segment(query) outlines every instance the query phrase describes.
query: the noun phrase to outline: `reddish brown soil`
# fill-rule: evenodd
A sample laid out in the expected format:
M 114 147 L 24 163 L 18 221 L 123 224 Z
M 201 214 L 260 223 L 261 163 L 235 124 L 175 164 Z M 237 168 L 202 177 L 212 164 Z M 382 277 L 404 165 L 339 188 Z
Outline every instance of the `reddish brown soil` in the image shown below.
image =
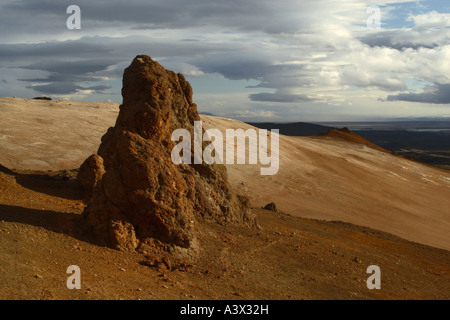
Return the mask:
M 163 266 L 153 267 L 146 265 L 146 254 L 131 252 L 122 252 L 99 246 L 83 229 L 81 214 L 84 207 L 73 172 L 50 172 L 12 171 L 2 168 L 0 175 L 0 299 L 298 299 L 450 299 L 450 252 L 407 241 L 383 232 L 342 222 L 328 222 L 295 217 L 282 213 L 254 208 L 260 228 L 234 227 L 216 224 L 199 226 L 201 250 L 197 259 L 186 265 L 178 265 L 172 260 L 173 271 Z M 381 268 L 381 290 L 369 290 L 366 285 L 367 267 L 374 264 Z M 81 290 L 68 290 L 66 268 L 71 265 L 78 265 L 81 269 Z

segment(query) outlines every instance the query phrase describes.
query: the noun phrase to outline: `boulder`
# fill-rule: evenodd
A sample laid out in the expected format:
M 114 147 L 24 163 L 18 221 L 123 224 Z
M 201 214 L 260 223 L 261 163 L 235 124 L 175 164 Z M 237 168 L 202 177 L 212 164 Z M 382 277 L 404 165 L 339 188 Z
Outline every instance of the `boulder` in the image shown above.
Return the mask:
M 263 208 L 263 209 L 272 211 L 276 212 L 277 210 L 276 204 L 273 202 L 266 204 Z
M 92 198 L 95 187 L 97 183 L 102 177 L 105 172 L 103 162 L 103 158 L 96 154 L 93 154 L 86 159 L 80 167 L 77 175 L 77 179 L 82 189 L 84 197 L 88 199 Z
M 49 97 L 35 97 L 32 99 L 37 100 L 45 100 L 50 101 L 53 99 Z

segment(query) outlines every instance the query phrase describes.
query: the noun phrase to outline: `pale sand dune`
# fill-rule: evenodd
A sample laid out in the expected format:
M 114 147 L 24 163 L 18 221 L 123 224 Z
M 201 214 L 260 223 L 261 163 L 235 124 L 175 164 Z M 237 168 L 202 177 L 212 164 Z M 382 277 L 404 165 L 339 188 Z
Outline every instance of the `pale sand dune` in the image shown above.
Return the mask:
M 42 170 L 56 170 L 77 168 L 84 160 L 86 156 L 96 152 L 99 145 L 100 139 L 108 127 L 114 125 L 119 111 L 117 103 L 60 101 L 52 101 L 12 98 L 0 98 L 0 163 L 8 168 Z
M 450 173 L 359 145 L 331 138 L 297 137 L 280 136 L 280 168 L 275 176 L 261 176 L 260 165 L 227 165 L 229 178 L 234 188 L 250 196 L 253 206 L 262 206 L 273 200 L 281 210 L 296 216 L 328 220 L 340 220 L 388 232 L 409 240 L 450 250 Z M 114 123 L 118 113 L 118 104 L 93 102 L 51 101 L 42 101 L 12 98 L 0 98 L 0 163 L 8 168 L 40 170 L 56 170 L 77 168 L 85 158 L 97 150 L 101 137 Z M 239 121 L 202 115 L 203 128 L 234 129 L 252 127 Z

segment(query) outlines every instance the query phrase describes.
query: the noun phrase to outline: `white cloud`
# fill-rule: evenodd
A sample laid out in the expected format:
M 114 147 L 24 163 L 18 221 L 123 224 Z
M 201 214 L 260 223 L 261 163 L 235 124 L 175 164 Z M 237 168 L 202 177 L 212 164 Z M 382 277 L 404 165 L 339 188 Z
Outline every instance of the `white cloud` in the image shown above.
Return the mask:
M 441 13 L 434 11 L 432 11 L 427 13 L 415 15 L 410 15 L 407 20 L 409 21 L 413 21 L 415 25 L 414 29 L 419 30 L 427 29 L 444 28 L 450 26 L 450 13 Z

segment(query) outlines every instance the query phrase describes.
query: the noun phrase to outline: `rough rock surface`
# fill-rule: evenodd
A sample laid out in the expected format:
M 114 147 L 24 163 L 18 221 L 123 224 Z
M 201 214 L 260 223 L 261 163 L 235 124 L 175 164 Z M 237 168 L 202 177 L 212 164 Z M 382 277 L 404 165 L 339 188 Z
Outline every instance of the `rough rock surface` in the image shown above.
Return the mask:
M 103 163 L 103 159 L 97 154 L 93 154 L 86 159 L 81 166 L 77 175 L 77 179 L 83 191 L 85 199 L 92 198 L 95 187 L 97 183 L 102 177 L 105 172 Z
M 136 57 L 124 73 L 122 94 L 123 100 L 115 126 L 110 128 L 103 137 L 96 157 L 103 159 L 104 173 L 96 184 L 92 197 L 83 213 L 84 220 L 98 239 L 117 249 L 132 250 L 142 245 L 154 246 L 156 244 L 172 247 L 193 248 L 195 244 L 197 222 L 207 219 L 225 222 L 252 222 L 247 198 L 235 194 L 228 183 L 226 169 L 224 165 L 191 164 L 173 164 L 171 157 L 171 151 L 177 142 L 171 140 L 172 131 L 179 128 L 187 129 L 194 138 L 194 121 L 201 120 L 192 99 L 192 88 L 182 75 L 167 70 L 148 56 L 141 55 Z M 94 170 L 101 171 L 98 167 L 94 166 Z

